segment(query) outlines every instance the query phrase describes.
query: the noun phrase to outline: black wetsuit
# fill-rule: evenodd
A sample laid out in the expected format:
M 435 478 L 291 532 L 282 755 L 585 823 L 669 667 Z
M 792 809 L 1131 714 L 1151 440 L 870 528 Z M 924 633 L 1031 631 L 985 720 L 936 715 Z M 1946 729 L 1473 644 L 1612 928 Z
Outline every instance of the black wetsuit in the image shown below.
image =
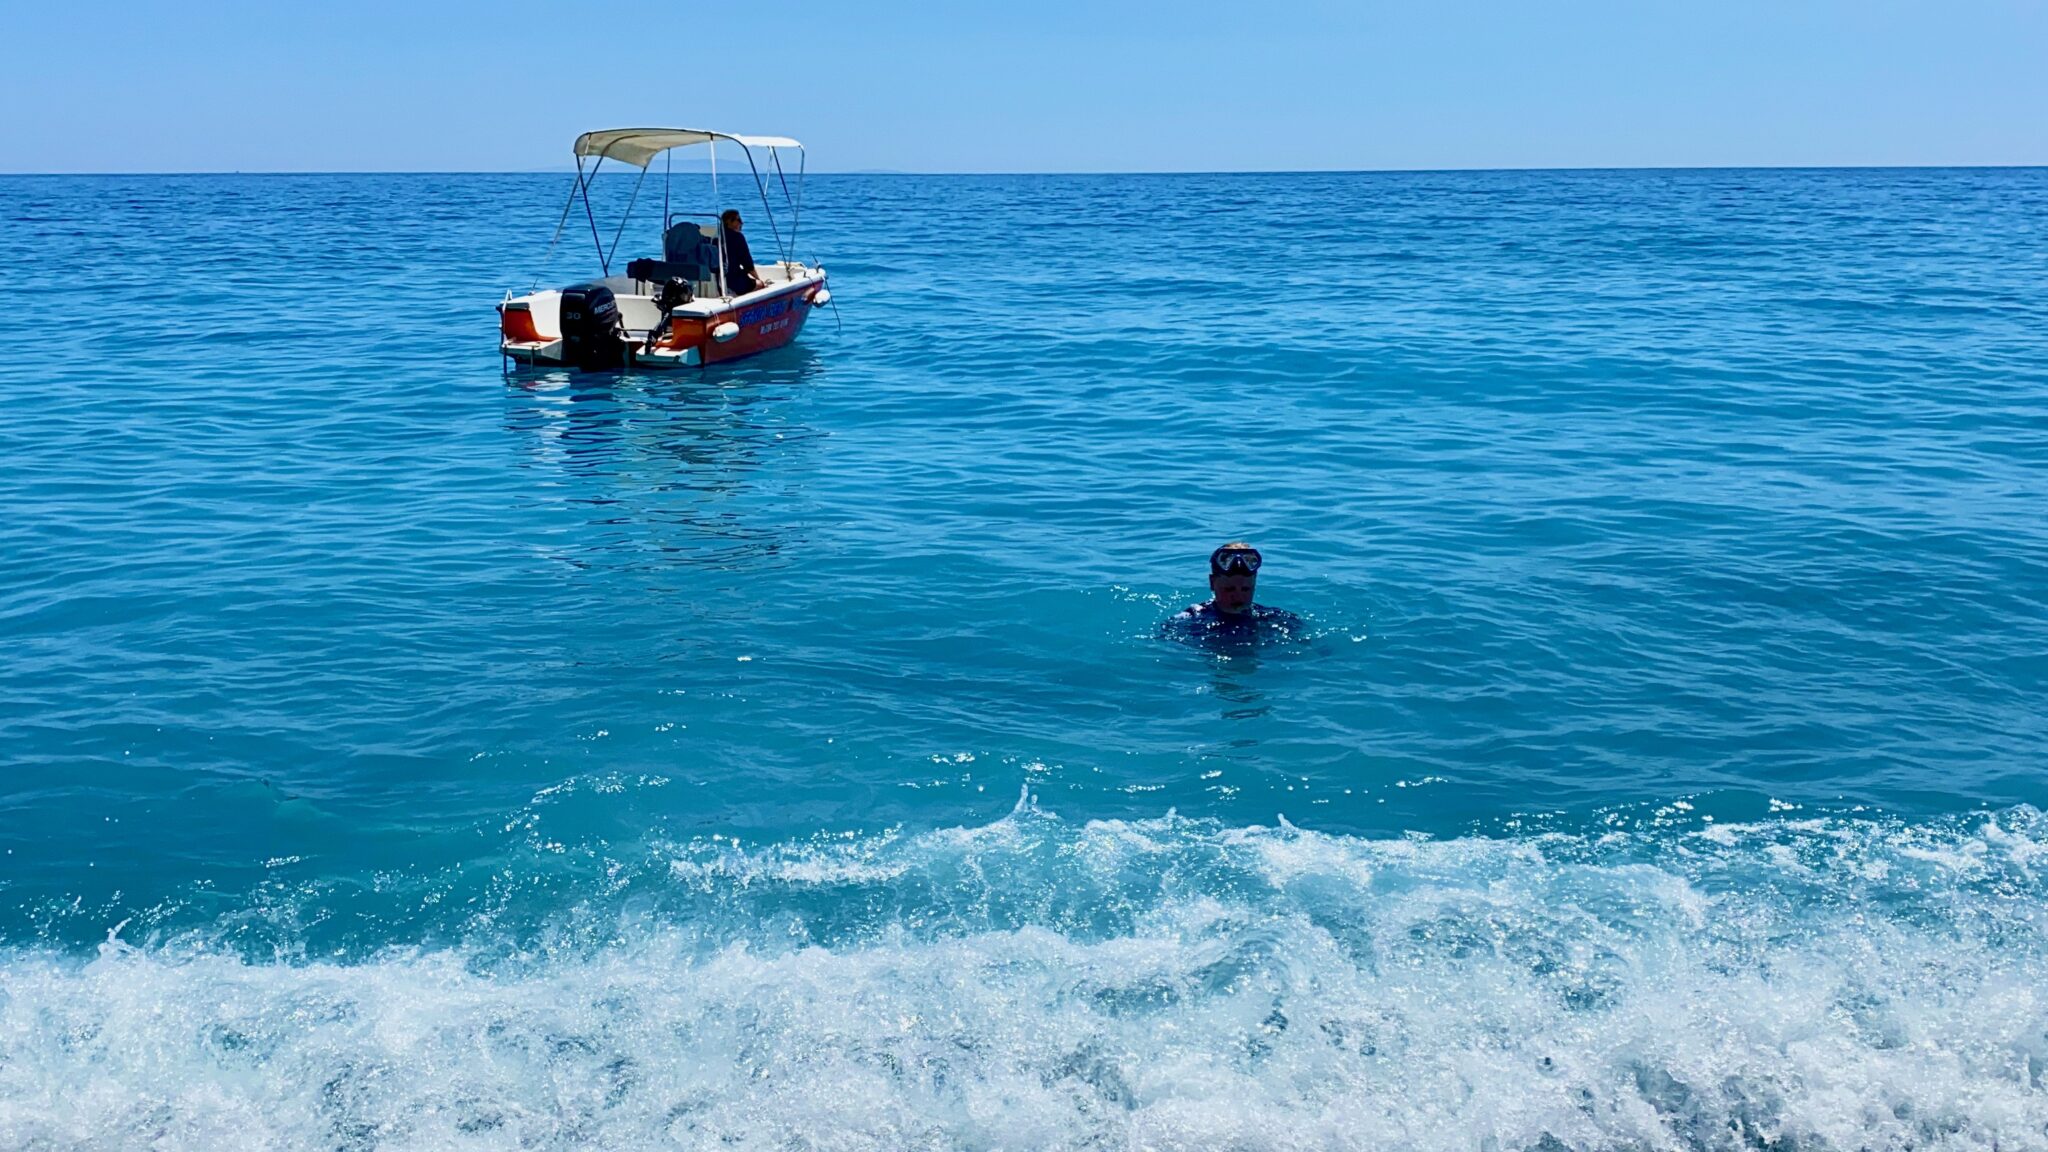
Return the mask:
M 761 286 L 747 240 L 742 232 L 733 228 L 723 228 L 724 252 L 724 272 L 727 291 L 738 296 Z
M 1292 612 L 1257 604 L 1240 613 L 1227 613 L 1217 610 L 1211 601 L 1192 606 L 1164 622 L 1161 627 L 1162 634 L 1175 638 L 1195 640 L 1210 639 L 1234 641 L 1287 641 L 1305 639 L 1306 631 L 1303 621 Z

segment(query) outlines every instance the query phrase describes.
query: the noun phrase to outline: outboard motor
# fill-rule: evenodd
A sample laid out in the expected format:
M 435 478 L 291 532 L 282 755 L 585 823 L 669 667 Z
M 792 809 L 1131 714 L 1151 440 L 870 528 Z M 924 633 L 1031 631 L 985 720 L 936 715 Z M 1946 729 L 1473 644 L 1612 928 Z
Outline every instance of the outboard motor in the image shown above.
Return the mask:
M 598 281 L 562 289 L 560 305 L 560 322 L 563 340 L 563 360 L 588 372 L 623 367 L 626 344 L 615 297 L 611 289 Z
M 690 284 L 680 277 L 670 277 L 658 292 L 657 305 L 664 315 L 677 306 L 693 302 L 694 294 Z
M 660 315 L 657 325 L 648 335 L 646 345 L 650 350 L 661 343 L 672 327 L 672 311 L 675 307 L 693 302 L 693 292 L 688 282 L 679 277 L 670 277 L 660 289 L 656 298 L 656 305 Z

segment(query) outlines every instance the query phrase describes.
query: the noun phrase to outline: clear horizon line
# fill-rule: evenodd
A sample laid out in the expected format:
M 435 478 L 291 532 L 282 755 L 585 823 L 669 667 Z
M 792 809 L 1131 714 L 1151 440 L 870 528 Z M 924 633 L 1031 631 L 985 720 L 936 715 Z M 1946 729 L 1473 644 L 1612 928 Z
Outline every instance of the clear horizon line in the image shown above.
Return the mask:
M 809 176 L 936 176 L 959 177 L 1066 176 L 1315 175 L 1381 175 L 1471 173 L 1819 171 L 1858 170 L 1931 171 L 1950 170 L 2027 170 L 2048 168 L 2048 162 L 1993 163 L 1691 164 L 1484 166 L 1348 168 L 1146 169 L 995 170 L 811 169 Z M 227 176 L 334 176 L 343 175 L 418 176 L 441 175 L 570 175 L 573 167 L 553 168 L 497 169 L 204 169 L 0 171 L 0 177 Z

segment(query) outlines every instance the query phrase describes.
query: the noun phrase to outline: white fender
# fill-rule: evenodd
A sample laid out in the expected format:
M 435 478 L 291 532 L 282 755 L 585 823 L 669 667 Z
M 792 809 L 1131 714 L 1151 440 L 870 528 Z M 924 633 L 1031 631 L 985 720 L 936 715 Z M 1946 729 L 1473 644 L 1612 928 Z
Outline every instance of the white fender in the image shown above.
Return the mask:
M 740 333 L 739 325 L 731 321 L 727 321 L 714 327 L 711 332 L 713 339 L 721 343 L 730 341 Z
M 820 287 L 811 295 L 811 305 L 821 307 L 830 303 L 831 295 L 828 289 Z

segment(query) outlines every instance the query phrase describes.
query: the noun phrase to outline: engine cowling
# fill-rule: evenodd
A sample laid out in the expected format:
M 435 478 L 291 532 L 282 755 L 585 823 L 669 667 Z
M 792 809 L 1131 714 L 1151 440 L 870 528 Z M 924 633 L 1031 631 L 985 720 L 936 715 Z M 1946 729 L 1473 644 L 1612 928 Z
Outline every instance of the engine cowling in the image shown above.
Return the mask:
M 562 289 L 560 312 L 564 362 L 585 370 L 615 369 L 624 365 L 627 344 L 615 297 L 611 289 L 601 283 L 593 282 Z

